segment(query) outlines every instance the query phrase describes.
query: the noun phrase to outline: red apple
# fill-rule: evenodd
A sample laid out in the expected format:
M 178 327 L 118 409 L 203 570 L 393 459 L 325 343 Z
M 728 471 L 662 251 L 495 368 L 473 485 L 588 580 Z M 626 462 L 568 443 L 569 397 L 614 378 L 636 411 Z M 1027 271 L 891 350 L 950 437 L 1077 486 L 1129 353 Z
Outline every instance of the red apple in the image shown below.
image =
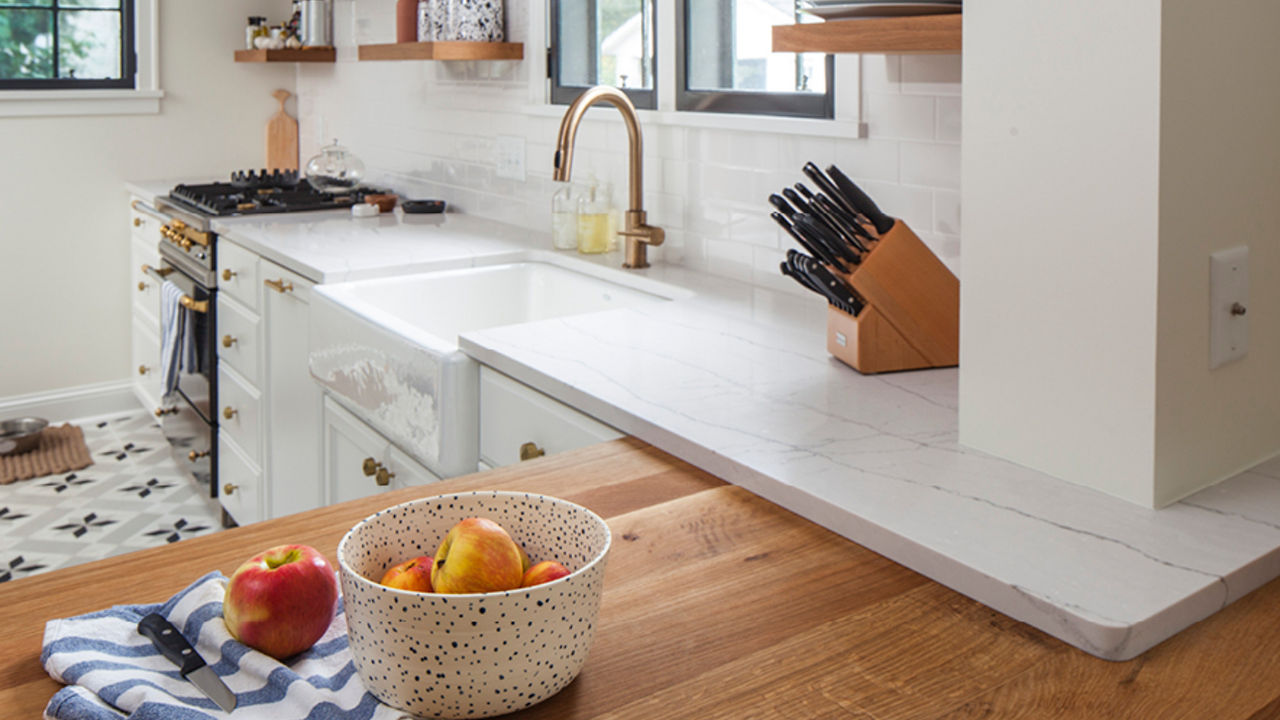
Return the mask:
M 445 594 L 496 592 L 514 589 L 520 586 L 523 575 L 520 549 L 503 528 L 493 521 L 482 518 L 467 518 L 451 528 L 437 551 L 431 578 L 435 592 Z
M 274 658 L 284 659 L 309 648 L 323 635 L 333 619 L 338 592 L 335 574 L 324 556 L 313 548 L 303 545 L 282 545 L 266 550 L 242 564 L 233 574 L 227 586 L 223 604 L 223 614 L 228 630 L 235 639 Z
M 522 574 L 528 571 L 531 565 L 531 560 L 528 555 L 524 550 L 522 546 L 516 543 L 516 546 L 520 556 L 521 560 Z
M 561 564 L 555 561 L 542 561 L 529 568 L 522 580 L 521 587 L 529 587 L 552 581 L 569 575 L 570 571 Z
M 420 592 L 432 592 L 431 575 L 433 564 L 433 559 L 426 556 L 420 556 L 396 565 L 387 570 L 380 581 L 382 585 L 397 589 Z

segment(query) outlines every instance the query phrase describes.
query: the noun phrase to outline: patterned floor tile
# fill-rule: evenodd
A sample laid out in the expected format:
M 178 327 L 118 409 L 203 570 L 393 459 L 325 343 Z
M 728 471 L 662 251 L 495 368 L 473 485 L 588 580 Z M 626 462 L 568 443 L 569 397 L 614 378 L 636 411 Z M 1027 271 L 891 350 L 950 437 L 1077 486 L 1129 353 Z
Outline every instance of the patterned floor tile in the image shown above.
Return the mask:
M 16 581 L 39 573 L 141 549 L 163 545 L 221 530 L 221 510 L 205 488 L 194 483 L 172 457 L 158 425 L 149 413 L 142 411 L 69 421 L 83 429 L 94 464 L 84 470 L 28 480 L 0 486 L 0 582 Z

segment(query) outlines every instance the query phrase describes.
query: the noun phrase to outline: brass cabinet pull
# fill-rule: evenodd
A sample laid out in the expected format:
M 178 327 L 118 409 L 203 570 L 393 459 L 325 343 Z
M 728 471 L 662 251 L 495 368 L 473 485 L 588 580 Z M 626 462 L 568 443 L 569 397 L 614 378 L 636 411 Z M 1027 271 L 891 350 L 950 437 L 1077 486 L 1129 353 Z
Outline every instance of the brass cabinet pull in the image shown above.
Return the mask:
M 187 295 L 183 295 L 179 300 L 179 304 L 183 307 L 194 312 L 201 313 L 207 313 L 209 304 L 207 300 L 203 301 L 197 301 Z
M 222 344 L 224 348 L 231 348 L 238 340 L 238 339 L 228 334 L 222 338 Z
M 132 221 L 134 227 L 138 227 L 142 225 L 142 219 L 138 217 L 134 217 Z
M 382 464 L 371 457 L 363 459 L 362 467 L 362 471 L 365 476 L 375 477 L 375 481 L 378 486 L 385 486 L 389 485 L 390 479 L 395 477 L 395 474 L 388 471 Z
M 138 370 L 139 374 L 144 376 L 148 374 L 150 371 L 148 367 L 144 365 L 139 365 Z
M 180 411 L 178 407 L 169 408 L 165 408 L 161 407 L 156 409 L 153 414 L 157 417 L 162 417 L 169 414 L 176 414 Z
M 225 281 L 230 281 L 239 274 L 230 269 L 224 269 L 222 273 L 222 279 Z
M 222 414 L 225 420 L 229 420 L 233 419 L 237 415 L 238 411 L 231 407 L 227 405 L 224 409 Z
M 147 285 L 144 281 L 139 281 L 137 285 L 137 290 L 141 292 L 146 291 Z
M 226 495 L 232 495 L 239 487 L 237 484 L 228 483 L 223 486 L 223 493 Z
M 205 450 L 207 451 L 193 451 L 189 452 L 187 456 L 189 461 L 193 463 L 196 462 L 200 459 L 209 455 L 211 451 Z
M 385 486 L 389 485 L 390 479 L 395 477 L 394 473 L 390 473 L 385 467 L 378 469 L 375 477 L 375 481 L 378 486 Z
M 365 476 L 374 476 L 379 468 L 381 467 L 381 463 L 377 462 L 374 458 L 370 457 L 364 459 L 362 466 L 362 471 Z
M 276 280 L 264 279 L 264 284 L 269 287 L 282 294 L 293 291 L 294 288 L 291 282 L 287 281 L 283 278 Z
M 539 447 L 533 442 L 526 442 L 520 446 L 519 455 L 521 461 L 524 461 L 544 456 L 546 451 Z

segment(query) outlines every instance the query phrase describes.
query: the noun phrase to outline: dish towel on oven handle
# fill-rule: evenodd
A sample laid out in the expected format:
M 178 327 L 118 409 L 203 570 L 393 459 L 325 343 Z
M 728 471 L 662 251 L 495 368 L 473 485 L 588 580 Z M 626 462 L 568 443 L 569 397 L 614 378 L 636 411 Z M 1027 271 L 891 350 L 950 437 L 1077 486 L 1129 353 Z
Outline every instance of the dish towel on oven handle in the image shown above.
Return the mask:
M 323 637 L 312 648 L 282 663 L 231 638 L 222 618 L 222 602 L 227 579 L 213 571 L 162 604 L 124 605 L 77 617 L 49 621 L 46 626 L 41 661 L 52 678 L 67 685 L 51 698 L 43 717 L 58 720 L 204 720 L 224 718 L 278 720 L 411 720 L 410 716 L 382 704 L 364 689 L 349 652 L 345 616 L 340 599 L 336 616 Z M 151 612 L 161 613 L 179 629 L 237 697 L 237 708 L 226 714 L 179 674 L 178 668 L 137 631 L 138 621 Z
M 173 282 L 166 280 L 161 284 L 160 313 L 161 335 L 161 374 L 163 395 L 167 396 L 177 389 L 180 370 L 186 359 L 183 349 L 187 339 L 186 326 L 192 324 L 186 321 L 186 310 L 181 306 L 182 290 Z

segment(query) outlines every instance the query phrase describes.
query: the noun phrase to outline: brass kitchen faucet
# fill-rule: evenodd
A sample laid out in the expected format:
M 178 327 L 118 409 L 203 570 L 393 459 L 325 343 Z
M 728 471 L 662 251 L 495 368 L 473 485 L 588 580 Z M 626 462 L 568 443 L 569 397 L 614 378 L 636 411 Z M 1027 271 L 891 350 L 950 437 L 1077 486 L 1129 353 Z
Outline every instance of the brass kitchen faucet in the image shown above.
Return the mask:
M 666 237 L 663 228 L 648 225 L 643 207 L 642 158 L 642 138 L 637 113 L 629 98 L 621 91 L 613 87 L 600 85 L 588 89 L 569 106 L 560 126 L 554 162 L 553 180 L 567 182 L 570 178 L 574 145 L 578 127 L 585 112 L 593 104 L 604 102 L 614 105 L 622 114 L 629 135 L 629 207 L 625 216 L 625 228 L 617 233 L 625 238 L 625 257 L 623 267 L 636 269 L 648 267 L 647 245 L 660 246 Z

